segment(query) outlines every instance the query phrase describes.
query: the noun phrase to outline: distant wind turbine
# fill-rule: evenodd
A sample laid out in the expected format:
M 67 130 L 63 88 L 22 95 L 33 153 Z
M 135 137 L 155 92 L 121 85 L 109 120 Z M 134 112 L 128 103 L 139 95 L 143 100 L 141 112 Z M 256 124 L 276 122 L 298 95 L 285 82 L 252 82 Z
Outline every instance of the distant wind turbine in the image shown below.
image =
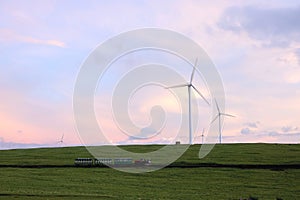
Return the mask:
M 202 140 L 202 143 L 200 144 L 203 144 L 204 135 L 205 129 L 206 128 L 203 128 L 201 136 Z
M 164 87 L 167 89 L 173 88 L 186 87 L 188 88 L 188 93 L 189 117 L 189 144 L 191 144 L 193 143 L 192 131 L 192 122 L 191 105 L 191 89 L 193 88 L 202 98 L 209 106 L 210 104 L 206 99 L 194 85 L 192 84 L 198 59 L 197 58 L 194 67 L 193 65 L 193 70 L 191 76 L 190 75 L 190 80 L 189 82 L 185 84 L 177 85 L 169 87 Z
M 63 142 L 64 137 L 64 133 L 63 133 L 61 138 L 58 142 L 58 144 L 64 144 L 64 140 Z
M 229 114 L 223 113 L 221 112 L 218 104 L 215 98 L 215 102 L 217 109 L 218 113 L 216 117 L 212 120 L 211 125 L 215 120 L 216 122 L 217 117 L 219 120 L 218 119 L 219 123 L 219 141 L 221 145 L 222 142 L 222 131 L 221 122 L 221 118 L 222 114 L 223 116 L 236 117 L 234 116 Z

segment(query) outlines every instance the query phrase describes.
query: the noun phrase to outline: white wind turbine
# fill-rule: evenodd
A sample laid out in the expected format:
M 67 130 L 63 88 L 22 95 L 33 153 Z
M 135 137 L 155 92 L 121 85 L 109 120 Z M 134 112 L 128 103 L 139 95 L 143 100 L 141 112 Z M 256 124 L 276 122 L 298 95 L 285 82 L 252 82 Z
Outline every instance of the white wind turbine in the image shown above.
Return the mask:
M 195 71 L 197 64 L 197 60 L 198 60 L 197 58 L 194 67 L 193 65 L 193 70 L 191 75 L 190 80 L 189 82 L 185 84 L 177 85 L 169 87 L 164 87 L 167 89 L 173 88 L 186 87 L 188 88 L 188 97 L 189 115 L 189 144 L 191 144 L 193 143 L 192 131 L 192 121 L 191 104 L 191 92 L 192 88 L 197 92 L 208 105 L 210 105 L 210 104 L 200 92 L 196 87 L 192 84 L 195 72 Z
M 64 137 L 64 133 L 63 133 L 61 138 L 58 142 L 57 144 L 61 144 L 60 145 L 64 144 L 64 140 L 63 142 Z
M 217 117 L 219 120 L 218 119 L 219 123 L 219 141 L 221 145 L 222 142 L 222 129 L 221 122 L 221 118 L 222 114 L 223 116 L 236 117 L 234 116 L 229 114 L 223 113 L 221 112 L 217 102 L 215 98 L 215 102 L 217 109 L 218 113 L 216 117 L 212 120 L 211 125 L 215 120 L 216 122 Z

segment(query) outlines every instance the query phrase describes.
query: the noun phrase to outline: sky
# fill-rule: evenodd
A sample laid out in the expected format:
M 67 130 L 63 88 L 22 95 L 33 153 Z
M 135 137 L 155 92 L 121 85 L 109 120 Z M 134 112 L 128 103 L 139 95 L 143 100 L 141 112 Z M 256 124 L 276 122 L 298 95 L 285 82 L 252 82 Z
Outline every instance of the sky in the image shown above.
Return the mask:
M 222 78 L 226 97 L 226 112 L 235 115 L 235 118 L 226 118 L 223 133 L 223 142 L 228 143 L 243 142 L 300 143 L 300 4 L 298 0 L 242 1 L 195 1 L 191 0 L 177 1 L 66 1 L 30 1 L 8 1 L 0 0 L 0 87 L 1 93 L 0 116 L 0 149 L 36 147 L 43 146 L 82 145 L 74 120 L 72 102 L 74 86 L 82 63 L 99 44 L 120 33 L 134 29 L 152 27 L 172 30 L 183 34 L 198 43 L 207 53 L 213 61 Z M 170 143 L 171 133 L 176 126 L 180 109 L 174 100 L 170 100 L 165 91 L 157 91 L 159 95 L 154 97 L 139 93 L 134 99 L 133 120 L 138 120 L 145 128 L 149 122 L 149 107 L 159 104 L 172 111 L 170 115 L 172 119 L 165 127 L 164 135 L 148 141 L 143 140 L 139 142 L 162 143 Z M 105 132 L 110 132 L 112 144 L 129 144 L 136 141 L 118 132 L 113 120 L 105 119 L 105 114 L 112 115 L 106 106 L 97 100 L 97 116 L 103 115 Z M 165 57 L 154 52 L 144 52 L 143 56 L 132 55 L 122 63 L 140 64 L 144 61 Z M 199 117 L 207 121 L 205 126 L 201 124 L 195 132 L 195 143 L 200 143 L 200 136 L 209 120 L 206 116 Z M 112 83 L 121 71 L 114 70 L 106 78 L 107 89 L 112 87 Z M 196 96 L 192 106 L 201 105 L 200 98 Z M 96 99 L 105 99 L 105 95 L 98 91 Z M 188 130 L 185 137 L 183 133 L 181 140 L 185 143 L 188 139 Z M 186 68 L 182 72 L 187 79 L 190 71 Z M 64 133 L 64 144 L 57 144 Z M 195 83 L 201 88 L 201 80 Z M 146 128 L 140 131 L 150 131 Z

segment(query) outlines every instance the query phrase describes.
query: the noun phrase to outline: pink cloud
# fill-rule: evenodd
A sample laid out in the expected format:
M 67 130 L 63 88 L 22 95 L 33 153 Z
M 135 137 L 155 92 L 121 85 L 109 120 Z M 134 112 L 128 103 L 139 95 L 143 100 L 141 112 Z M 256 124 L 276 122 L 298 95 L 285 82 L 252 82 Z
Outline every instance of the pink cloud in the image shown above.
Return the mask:
M 6 42 L 15 42 L 28 43 L 32 44 L 43 45 L 54 46 L 62 48 L 66 48 L 66 44 L 63 42 L 58 40 L 52 39 L 48 40 L 42 39 L 38 39 L 30 36 L 26 36 L 20 35 L 11 30 L 7 29 L 0 29 L 0 43 L 1 41 Z

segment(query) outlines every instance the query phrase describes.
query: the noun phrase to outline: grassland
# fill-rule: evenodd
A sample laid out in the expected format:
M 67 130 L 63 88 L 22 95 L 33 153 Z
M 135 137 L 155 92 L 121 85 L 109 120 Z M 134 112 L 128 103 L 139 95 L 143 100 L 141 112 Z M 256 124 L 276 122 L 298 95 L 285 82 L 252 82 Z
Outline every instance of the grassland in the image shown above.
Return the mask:
M 278 170 L 266 169 L 207 168 L 166 168 L 155 172 L 140 174 L 132 174 L 120 172 L 109 168 L 81 168 L 63 167 L 33 168 L 5 167 L 5 165 L 72 165 L 75 157 L 91 157 L 84 147 L 71 147 L 67 148 L 54 148 L 19 150 L 0 151 L 0 178 L 0 198 L 44 199 L 233 199 L 248 198 L 250 195 L 259 199 L 300 199 L 300 169 L 282 169 Z M 216 146 L 208 156 L 200 160 L 198 158 L 199 145 L 193 145 L 176 163 L 191 163 L 244 164 L 259 165 L 264 164 L 269 165 L 300 164 L 300 145 L 253 144 L 223 144 Z M 151 151 L 161 147 L 154 145 L 148 146 L 125 146 L 121 148 L 136 152 Z

